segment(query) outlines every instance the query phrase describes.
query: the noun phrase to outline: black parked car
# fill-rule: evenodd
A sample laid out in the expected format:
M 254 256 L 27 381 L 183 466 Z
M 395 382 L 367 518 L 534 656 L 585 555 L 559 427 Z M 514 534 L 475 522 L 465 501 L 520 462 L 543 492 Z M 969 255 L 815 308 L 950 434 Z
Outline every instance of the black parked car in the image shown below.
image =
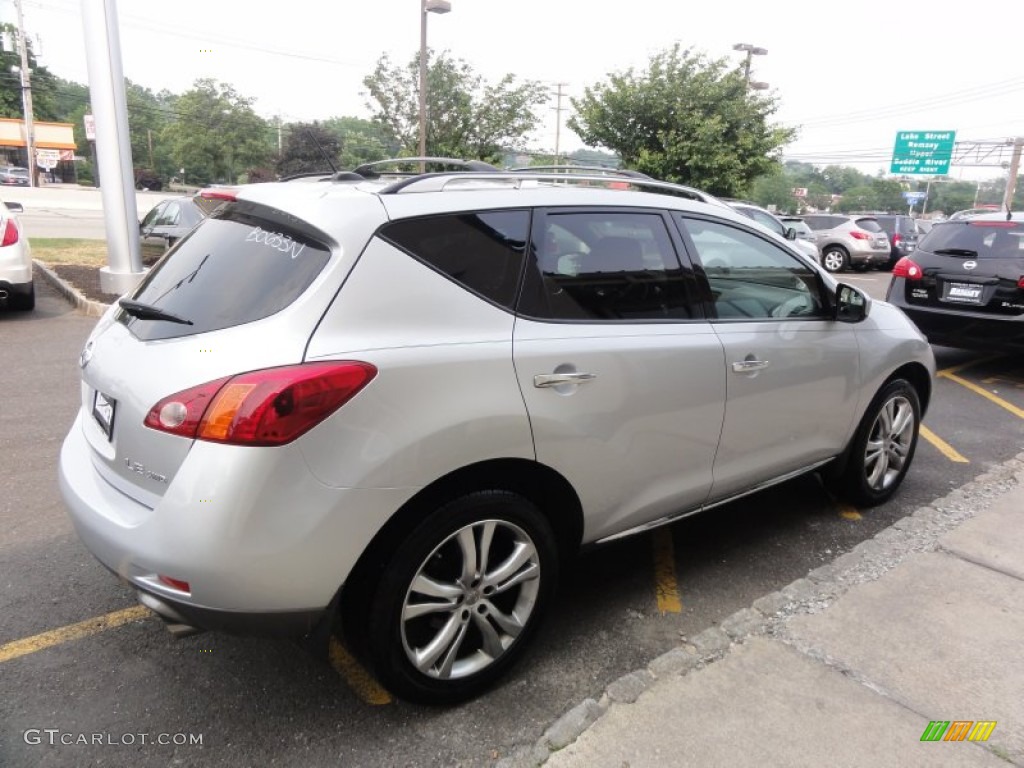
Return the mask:
M 158 204 L 147 213 L 140 224 L 140 235 L 143 263 L 148 265 L 154 263 L 172 246 L 181 238 L 188 233 L 207 215 L 205 210 L 192 199 L 183 197 L 164 201 Z
M 891 270 L 900 259 L 912 253 L 916 248 L 920 232 L 916 220 L 906 214 L 875 214 L 874 217 L 888 236 L 891 248 L 890 258 L 888 264 L 880 264 L 880 268 Z
M 932 343 L 972 349 L 987 349 L 1009 352 L 1024 352 L 1024 213 L 1017 212 L 1008 220 L 1006 214 L 991 214 L 937 224 L 921 239 L 915 252 L 896 263 L 886 299 L 905 312 Z

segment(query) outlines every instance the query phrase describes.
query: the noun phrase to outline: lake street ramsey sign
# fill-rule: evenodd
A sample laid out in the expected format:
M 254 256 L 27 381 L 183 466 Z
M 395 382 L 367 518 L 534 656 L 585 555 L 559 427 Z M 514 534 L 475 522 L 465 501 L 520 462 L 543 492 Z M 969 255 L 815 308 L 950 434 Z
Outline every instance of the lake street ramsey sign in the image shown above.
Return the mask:
M 943 175 L 948 173 L 955 142 L 956 131 L 901 131 L 897 133 L 891 164 L 890 172 L 899 175 L 911 174 L 924 175 Z

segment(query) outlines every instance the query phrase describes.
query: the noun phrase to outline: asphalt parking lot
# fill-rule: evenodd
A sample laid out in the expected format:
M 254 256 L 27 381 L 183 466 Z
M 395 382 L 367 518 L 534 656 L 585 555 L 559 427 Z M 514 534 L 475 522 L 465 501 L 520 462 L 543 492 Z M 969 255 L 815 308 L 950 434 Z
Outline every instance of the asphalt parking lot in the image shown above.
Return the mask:
M 390 700 L 338 646 L 329 662 L 313 658 L 294 643 L 209 633 L 177 641 L 79 543 L 64 513 L 56 483 L 56 455 L 77 407 L 77 354 L 94 321 L 73 311 L 48 288 L 41 287 L 37 312 L 22 316 L 0 312 L 0 349 L 4 350 L 0 431 L 4 491 L 0 507 L 0 766 L 133 765 L 210 765 L 479 766 L 492 764 L 521 744 L 532 744 L 553 720 L 618 677 L 849 549 L 898 519 L 1018 453 L 1024 436 L 1024 359 L 936 348 L 940 373 L 915 462 L 900 493 L 890 503 L 871 510 L 856 510 L 831 499 L 814 477 L 805 477 L 665 529 L 589 552 L 566 570 L 559 596 L 531 654 L 499 688 L 474 702 L 450 709 L 421 708 Z M 843 275 L 876 296 L 883 295 L 888 274 Z

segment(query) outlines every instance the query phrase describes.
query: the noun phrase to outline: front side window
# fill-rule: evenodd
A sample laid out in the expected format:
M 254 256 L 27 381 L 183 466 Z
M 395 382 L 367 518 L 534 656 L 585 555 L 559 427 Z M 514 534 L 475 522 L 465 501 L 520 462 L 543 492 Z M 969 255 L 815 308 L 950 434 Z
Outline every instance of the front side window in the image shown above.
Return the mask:
M 810 267 L 781 248 L 749 232 L 723 223 L 679 216 L 679 222 L 691 239 L 708 281 L 715 310 L 719 319 L 752 320 L 796 318 L 820 318 L 826 315 L 817 276 Z
M 617 321 L 687 319 L 693 316 L 687 297 L 684 275 L 664 219 L 659 212 L 595 212 L 550 213 L 543 216 L 535 230 L 535 261 L 530 264 L 519 309 L 522 314 L 543 319 Z
M 414 256 L 442 274 L 492 302 L 511 310 L 514 305 L 529 233 L 530 213 L 525 210 L 450 214 L 401 220 L 388 225 L 381 230 L 381 237 Z

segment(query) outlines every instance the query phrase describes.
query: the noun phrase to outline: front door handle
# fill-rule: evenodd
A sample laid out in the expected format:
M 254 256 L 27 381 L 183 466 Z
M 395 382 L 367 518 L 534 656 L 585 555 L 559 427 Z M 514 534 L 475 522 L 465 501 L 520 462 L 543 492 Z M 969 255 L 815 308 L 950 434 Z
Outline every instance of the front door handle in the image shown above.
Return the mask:
M 736 373 L 747 373 L 756 372 L 765 369 L 769 366 L 769 361 L 765 361 L 753 359 L 747 359 L 742 361 L 732 363 L 732 370 Z
M 546 388 L 569 384 L 580 384 L 595 380 L 598 376 L 592 373 L 576 372 L 569 372 L 565 373 L 556 373 L 535 375 L 533 380 L 535 388 Z

